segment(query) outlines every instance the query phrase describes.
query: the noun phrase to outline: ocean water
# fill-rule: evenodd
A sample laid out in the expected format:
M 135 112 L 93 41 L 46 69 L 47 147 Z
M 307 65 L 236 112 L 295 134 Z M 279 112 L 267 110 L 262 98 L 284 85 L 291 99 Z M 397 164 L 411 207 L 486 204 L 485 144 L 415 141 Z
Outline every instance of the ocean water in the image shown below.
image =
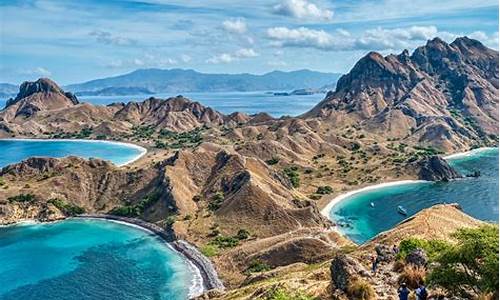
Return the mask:
M 63 157 L 71 155 L 87 158 L 93 157 L 111 161 L 117 165 L 121 165 L 139 156 L 143 152 L 139 148 L 123 144 L 119 144 L 102 141 L 61 140 L 18 140 L 0 139 L 0 167 L 19 162 L 29 157 L 37 156 L 52 157 Z
M 358 244 L 367 241 L 379 233 L 393 227 L 407 217 L 396 212 L 399 205 L 405 208 L 410 216 L 425 208 L 441 203 L 459 203 L 465 212 L 476 218 L 498 223 L 499 205 L 499 155 L 498 148 L 473 153 L 464 157 L 449 158 L 448 162 L 463 174 L 468 174 L 476 170 L 481 171 L 481 176 L 477 178 L 464 178 L 445 183 L 441 182 L 437 183 L 428 182 L 407 184 L 371 190 L 358 193 L 351 196 L 334 206 L 330 212 L 330 218 L 343 224 L 338 229 Z M 370 207 L 371 201 L 376 206 Z
M 306 112 L 322 100 L 325 96 L 324 94 L 302 95 L 280 96 L 275 96 L 266 92 L 211 92 L 207 93 L 180 93 L 185 97 L 201 103 L 225 114 L 229 114 L 236 111 L 251 114 L 262 112 L 266 112 L 275 117 L 280 117 L 285 115 L 296 116 Z M 178 96 L 179 94 L 171 93 L 169 94 L 143 95 L 136 96 L 132 95 L 128 96 L 81 96 L 77 98 L 81 101 L 101 105 L 105 105 L 116 102 L 142 101 L 152 96 L 160 98 L 166 98 Z
M 86 102 L 98 105 L 105 105 L 116 102 L 142 101 L 152 96 L 163 99 L 176 96 L 180 94 L 194 101 L 197 101 L 203 104 L 219 111 L 225 114 L 229 114 L 236 111 L 251 114 L 262 112 L 266 112 L 275 117 L 279 117 L 287 115 L 292 116 L 296 116 L 306 112 L 324 99 L 325 94 L 302 95 L 280 96 L 275 96 L 270 92 L 260 91 L 258 92 L 207 92 L 165 93 L 150 95 L 103 96 L 79 96 L 78 99 L 82 102 Z M 0 99 L 0 110 L 5 107 L 6 99 Z
M 0 299 L 6 300 L 33 299 L 49 300 L 54 299 L 76 300 L 93 299 L 163 299 L 167 300 L 187 299 L 194 274 L 186 261 L 177 253 L 166 246 L 164 242 L 154 235 L 136 228 L 114 222 L 99 220 L 72 219 L 54 223 L 20 225 L 0 227 Z

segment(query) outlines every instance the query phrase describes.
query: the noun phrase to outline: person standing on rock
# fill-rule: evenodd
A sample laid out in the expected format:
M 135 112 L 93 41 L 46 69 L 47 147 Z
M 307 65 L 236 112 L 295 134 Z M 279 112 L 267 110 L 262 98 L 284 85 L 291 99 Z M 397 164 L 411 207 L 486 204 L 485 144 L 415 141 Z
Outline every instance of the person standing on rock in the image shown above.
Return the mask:
M 399 300 L 408 300 L 408 297 L 410 293 L 410 290 L 407 288 L 406 283 L 402 283 L 398 291 Z
M 378 256 L 371 256 L 372 266 L 372 271 L 375 275 L 377 272 L 377 268 L 379 260 Z

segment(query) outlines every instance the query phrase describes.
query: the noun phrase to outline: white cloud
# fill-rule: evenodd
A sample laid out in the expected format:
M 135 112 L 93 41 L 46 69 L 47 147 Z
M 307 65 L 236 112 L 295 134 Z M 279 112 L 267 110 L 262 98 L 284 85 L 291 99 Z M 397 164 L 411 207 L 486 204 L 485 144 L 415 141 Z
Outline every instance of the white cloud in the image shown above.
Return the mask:
M 222 53 L 222 54 L 214 56 L 208 59 L 206 62 L 214 64 L 227 63 L 234 61 L 234 57 L 230 54 L 226 53 Z
M 274 41 L 274 45 L 278 46 L 303 47 L 310 47 L 325 50 L 341 49 L 345 47 L 344 42 L 340 39 L 335 38 L 334 36 L 322 30 L 315 30 L 304 27 L 300 27 L 296 29 L 290 29 L 286 27 L 274 27 L 267 30 L 267 37 Z
M 441 32 L 434 26 L 411 26 L 411 27 L 387 29 L 379 27 L 365 31 L 358 36 L 354 36 L 348 31 L 341 29 L 337 29 L 334 33 L 330 33 L 323 30 L 316 30 L 303 27 L 292 29 L 285 27 L 276 27 L 267 29 L 267 37 L 272 40 L 273 45 L 281 47 L 295 47 L 314 48 L 329 51 L 354 50 L 396 50 L 415 47 L 424 42 L 437 36 L 442 37 L 447 40 L 457 37 L 447 32 Z M 485 36 L 479 32 L 472 33 L 481 38 Z
M 110 45 L 125 46 L 135 44 L 136 42 L 135 40 L 119 36 L 116 36 L 109 32 L 98 30 L 96 30 L 91 32 L 90 31 L 89 35 L 95 37 L 96 41 L 105 44 Z
M 287 63 L 283 61 L 277 60 L 271 60 L 273 61 L 268 61 L 267 64 L 268 65 L 272 67 L 282 67 L 287 66 Z
M 255 52 L 254 49 L 248 48 L 241 48 L 235 52 L 234 56 L 238 58 L 244 58 L 257 57 L 258 55 L 259 54 Z
M 19 72 L 18 73 L 22 75 L 35 76 L 43 76 L 48 77 L 52 75 L 52 73 L 48 70 L 42 67 L 36 67 L 32 69 L 27 69 L 19 70 Z
M 120 59 L 116 59 L 109 62 L 105 64 L 106 67 L 111 68 L 137 68 L 154 67 L 159 68 L 163 67 L 167 67 L 178 64 L 178 60 L 171 58 L 157 55 L 149 54 L 142 55 L 144 56 L 131 59 L 126 59 L 124 60 Z
M 259 55 L 254 49 L 248 48 L 243 48 L 239 49 L 233 53 L 224 53 L 217 55 L 213 56 L 205 61 L 208 63 L 216 64 L 225 63 L 230 63 L 234 61 L 236 61 L 240 59 L 251 58 L 259 56 Z
M 247 30 L 247 26 L 245 21 L 241 18 L 236 18 L 238 19 L 225 20 L 222 24 L 223 28 L 227 31 L 233 33 L 242 34 L 246 32 Z
M 185 54 L 182 54 L 180 58 L 182 62 L 187 63 L 191 61 L 192 59 L 189 55 Z
M 385 29 L 378 27 L 378 28 L 365 31 L 362 36 L 355 41 L 355 48 L 375 50 L 394 49 L 406 48 L 411 46 L 411 41 L 425 41 L 438 35 L 438 29 L 434 26 L 413 26 L 407 28 Z
M 283 2 L 274 6 L 273 9 L 274 13 L 282 15 L 289 16 L 300 19 L 312 20 L 317 21 L 328 21 L 332 20 L 333 16 L 333 11 L 323 8 L 319 8 L 316 4 L 308 2 L 308 0 L 283 0 Z

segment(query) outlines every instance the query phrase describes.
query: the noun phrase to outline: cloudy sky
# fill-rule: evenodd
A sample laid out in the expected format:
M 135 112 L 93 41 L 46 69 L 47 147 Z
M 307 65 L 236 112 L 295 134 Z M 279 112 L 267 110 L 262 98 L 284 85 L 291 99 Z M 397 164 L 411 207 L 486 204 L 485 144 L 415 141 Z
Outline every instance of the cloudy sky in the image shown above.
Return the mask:
M 124 73 L 140 68 L 188 68 L 211 73 L 263 73 L 274 70 L 286 70 L 307 69 L 330 72 L 347 72 L 358 59 L 369 51 L 374 50 L 384 53 L 399 52 L 405 48 L 411 49 L 436 36 L 451 42 L 456 36 L 467 35 L 481 41 L 492 48 L 498 48 L 498 2 L 494 0 L 311 0 L 206 0 L 202 1 L 160 0 L 38 0 L 1 0 L 0 8 L 0 82 L 18 83 L 43 76 L 50 77 L 62 84 L 67 84 Z

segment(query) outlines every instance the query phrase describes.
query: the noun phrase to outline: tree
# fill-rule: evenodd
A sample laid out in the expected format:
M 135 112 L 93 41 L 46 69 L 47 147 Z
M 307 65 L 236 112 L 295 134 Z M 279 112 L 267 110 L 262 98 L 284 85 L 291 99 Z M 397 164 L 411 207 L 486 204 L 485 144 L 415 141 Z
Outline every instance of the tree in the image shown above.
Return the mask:
M 461 229 L 452 235 L 458 240 L 457 244 L 451 244 L 443 250 L 435 259 L 436 265 L 432 270 L 428 277 L 429 284 L 442 287 L 455 295 L 461 295 L 468 298 L 472 292 L 476 296 L 482 293 L 498 292 L 499 280 L 499 256 L 498 252 L 499 242 L 499 230 L 497 225 L 485 225 L 478 228 L 473 228 Z

